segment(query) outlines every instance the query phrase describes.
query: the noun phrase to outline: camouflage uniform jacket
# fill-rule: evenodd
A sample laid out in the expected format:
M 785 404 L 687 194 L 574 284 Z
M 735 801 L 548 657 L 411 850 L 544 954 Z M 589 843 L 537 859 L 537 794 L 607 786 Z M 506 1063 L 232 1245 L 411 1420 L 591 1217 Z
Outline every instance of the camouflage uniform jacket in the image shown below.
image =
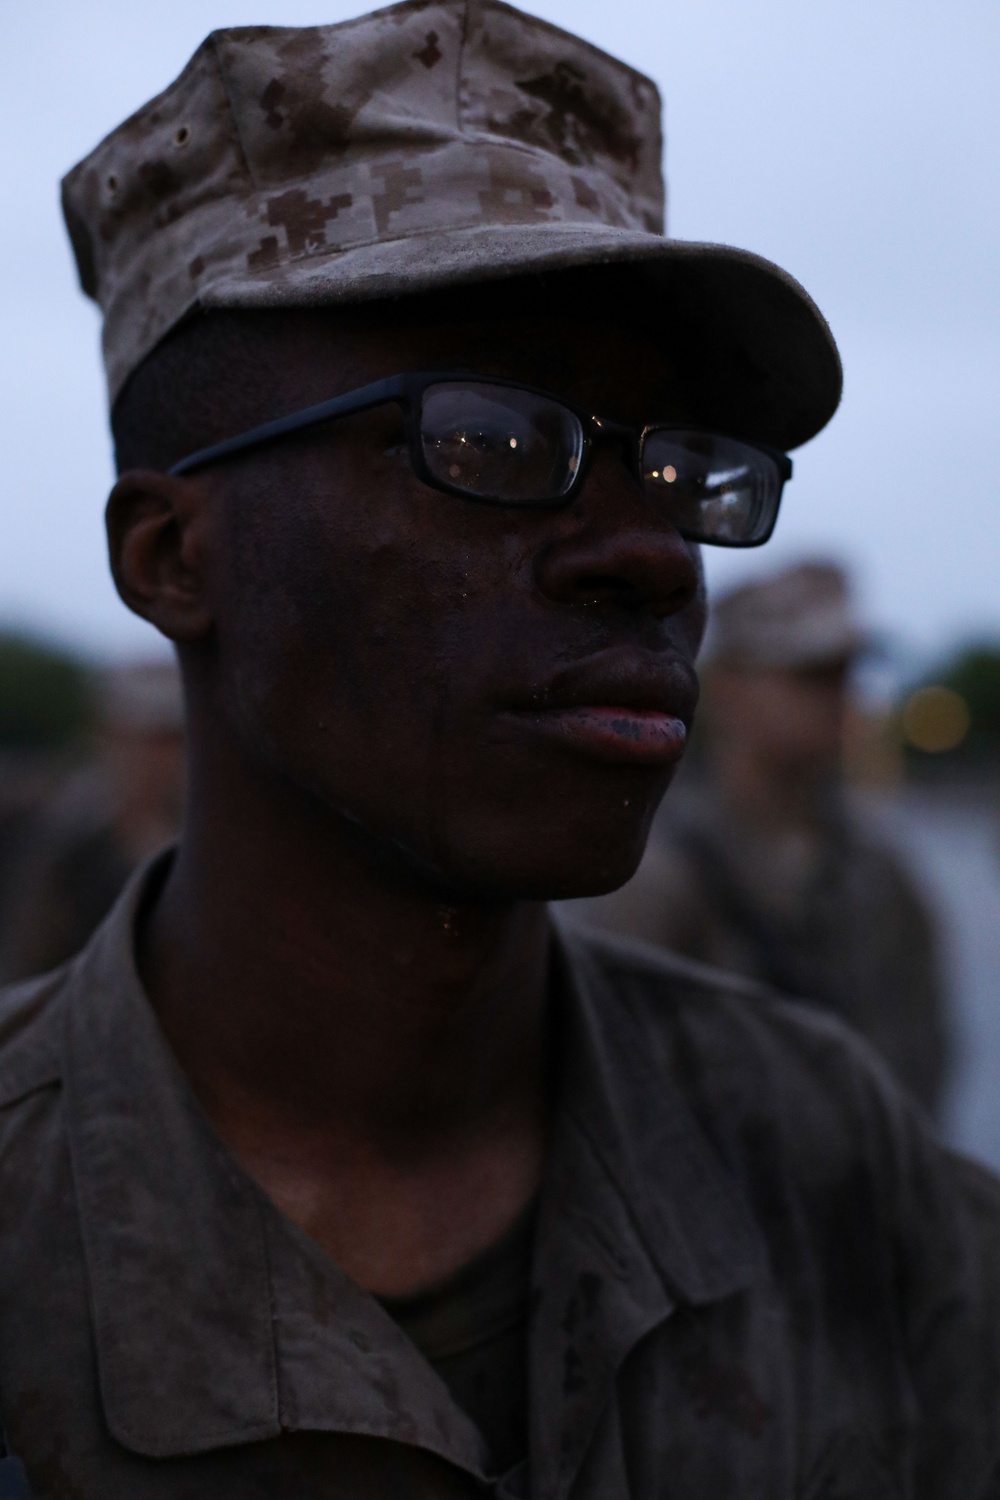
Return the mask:
M 133 964 L 134 920 L 148 875 L 139 876 L 79 960 L 50 976 L 4 992 L 0 1005 L 0 1386 L 11 1447 L 24 1459 L 37 1500 L 253 1500 L 401 1500 L 494 1495 L 552 1500 L 707 1500 L 995 1500 L 1000 1479 L 1000 1317 L 996 1293 L 1000 1192 L 993 1177 L 944 1153 L 872 1055 L 836 1022 L 711 971 L 602 938 L 558 938 L 553 1033 L 557 1064 L 549 1163 L 536 1230 L 530 1339 L 530 1459 L 503 1476 L 485 1474 L 480 1436 L 388 1314 L 275 1208 L 214 1135 L 159 1033 Z

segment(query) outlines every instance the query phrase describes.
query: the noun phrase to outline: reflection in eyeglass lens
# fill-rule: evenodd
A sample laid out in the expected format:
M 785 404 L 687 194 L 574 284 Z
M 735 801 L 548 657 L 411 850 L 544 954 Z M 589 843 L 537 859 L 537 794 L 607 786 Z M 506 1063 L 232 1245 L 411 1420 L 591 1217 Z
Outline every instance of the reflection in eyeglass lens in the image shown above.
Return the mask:
M 768 532 L 780 494 L 780 477 L 776 466 L 769 457 L 733 440 L 710 434 L 661 430 L 648 432 L 643 451 L 643 476 L 651 492 L 662 496 L 678 529 L 693 540 L 745 544 Z
M 425 460 L 434 476 L 470 493 L 511 503 L 533 503 L 557 498 L 569 489 L 582 457 L 583 437 L 579 419 L 557 403 L 518 389 L 471 383 L 434 385 L 425 393 L 421 419 L 421 435 Z

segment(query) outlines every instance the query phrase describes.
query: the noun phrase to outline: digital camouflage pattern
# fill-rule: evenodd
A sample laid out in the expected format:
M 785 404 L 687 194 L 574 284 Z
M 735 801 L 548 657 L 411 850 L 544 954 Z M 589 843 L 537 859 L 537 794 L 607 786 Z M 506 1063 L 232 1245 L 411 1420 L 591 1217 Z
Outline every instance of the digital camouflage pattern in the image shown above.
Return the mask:
M 743 360 L 743 380 L 782 425 L 781 441 L 801 442 L 829 419 L 840 395 L 840 367 L 833 341 L 820 314 L 797 283 L 769 263 L 745 252 L 665 240 L 659 95 L 652 81 L 574 36 L 494 0 L 407 0 L 400 4 L 339 25 L 299 28 L 258 26 L 217 31 L 208 37 L 175 82 L 106 138 L 63 182 L 64 210 L 84 290 L 105 312 L 104 346 L 111 400 L 157 341 L 191 309 L 358 301 L 529 270 L 608 261 L 651 261 L 672 270 L 674 293 L 726 329 Z

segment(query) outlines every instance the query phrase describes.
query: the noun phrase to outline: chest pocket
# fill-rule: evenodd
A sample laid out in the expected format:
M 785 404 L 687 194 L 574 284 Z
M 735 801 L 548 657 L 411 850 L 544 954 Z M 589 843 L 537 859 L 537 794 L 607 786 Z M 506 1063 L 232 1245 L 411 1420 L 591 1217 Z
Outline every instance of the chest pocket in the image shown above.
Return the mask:
M 904 1493 L 879 1450 L 868 1436 L 856 1433 L 847 1433 L 838 1438 L 827 1448 L 802 1492 L 802 1500 L 905 1500 Z

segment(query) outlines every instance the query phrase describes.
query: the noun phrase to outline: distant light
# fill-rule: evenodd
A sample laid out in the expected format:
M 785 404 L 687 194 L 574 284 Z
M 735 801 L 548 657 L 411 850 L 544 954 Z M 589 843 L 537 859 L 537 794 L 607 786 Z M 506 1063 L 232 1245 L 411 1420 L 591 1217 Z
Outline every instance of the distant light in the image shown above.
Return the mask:
M 655 470 L 650 472 L 653 479 L 657 479 L 659 476 L 659 470 Z
M 512 449 L 514 449 L 518 446 L 516 438 L 512 437 L 509 440 L 509 444 Z
M 673 466 L 669 465 L 663 469 L 663 478 L 666 482 L 671 483 L 675 481 L 677 476 L 677 471 Z
M 964 698 L 952 689 L 937 684 L 919 689 L 910 696 L 903 709 L 902 726 L 904 737 L 911 746 L 928 753 L 938 753 L 955 749 L 965 738 L 971 726 L 971 716 Z
M 455 478 L 459 477 L 461 473 L 461 469 L 459 465 L 455 464 L 452 464 L 449 469 L 450 477 Z

